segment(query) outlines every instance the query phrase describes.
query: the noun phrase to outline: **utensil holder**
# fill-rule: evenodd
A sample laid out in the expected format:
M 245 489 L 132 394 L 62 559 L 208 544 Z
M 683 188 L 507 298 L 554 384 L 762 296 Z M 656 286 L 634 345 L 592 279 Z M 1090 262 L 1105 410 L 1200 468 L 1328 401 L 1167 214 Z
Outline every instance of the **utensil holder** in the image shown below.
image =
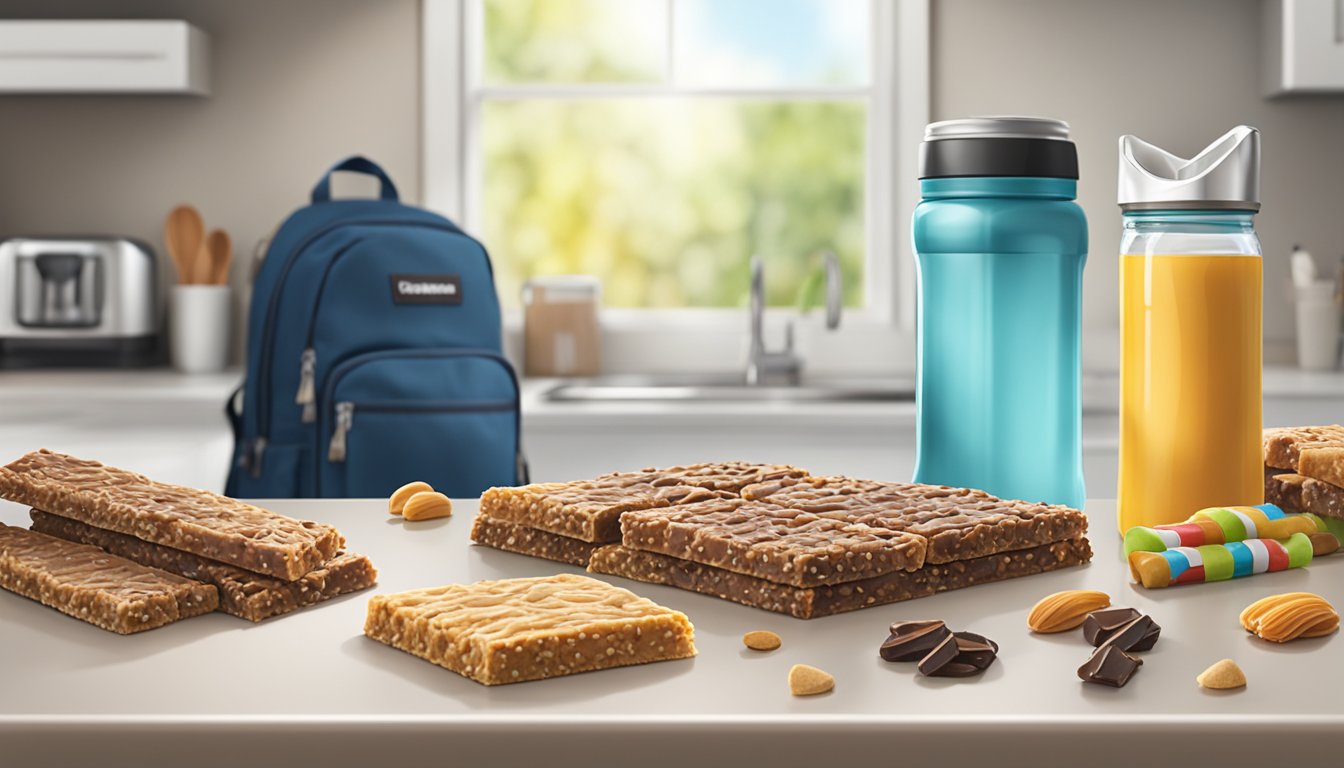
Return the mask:
M 184 373 L 209 373 L 223 370 L 228 359 L 231 324 L 231 291 L 228 285 L 176 285 L 171 288 L 170 323 L 170 348 L 173 367 Z
M 1335 370 L 1338 366 L 1340 355 L 1340 327 L 1342 306 L 1335 301 L 1335 287 L 1333 281 L 1317 281 L 1307 286 L 1299 286 L 1296 291 L 1297 350 L 1299 367 L 1309 370 Z

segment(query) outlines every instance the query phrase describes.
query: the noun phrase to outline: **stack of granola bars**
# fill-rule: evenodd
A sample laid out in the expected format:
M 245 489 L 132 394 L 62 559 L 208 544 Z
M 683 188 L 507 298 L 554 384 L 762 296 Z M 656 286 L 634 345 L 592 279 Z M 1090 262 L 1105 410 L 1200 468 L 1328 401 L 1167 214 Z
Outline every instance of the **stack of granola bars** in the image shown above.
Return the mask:
M 1344 519 L 1344 425 L 1269 428 L 1264 431 L 1265 500 L 1290 512 L 1308 512 L 1327 518 Z
M 471 537 L 476 543 L 588 567 L 589 571 L 679 587 L 804 619 L 929 595 L 937 592 L 1082 564 L 1091 558 L 1084 514 L 1068 507 L 999 499 L 977 490 L 814 476 L 799 468 L 733 462 L 610 474 L 591 480 L 492 489 L 483 495 Z

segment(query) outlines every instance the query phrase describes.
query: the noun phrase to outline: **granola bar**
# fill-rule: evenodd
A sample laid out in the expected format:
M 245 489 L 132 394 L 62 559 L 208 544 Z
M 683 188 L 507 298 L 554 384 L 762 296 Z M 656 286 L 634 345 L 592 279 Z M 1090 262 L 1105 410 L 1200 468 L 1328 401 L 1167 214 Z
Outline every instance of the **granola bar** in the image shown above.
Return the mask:
M 1265 429 L 1263 435 L 1264 461 L 1267 466 L 1290 471 L 1309 476 L 1314 476 L 1299 465 L 1305 451 L 1324 449 L 1332 449 L 1338 472 L 1344 472 L 1344 426 L 1338 425 L 1313 426 Z M 1338 485 L 1344 485 L 1344 481 L 1336 482 L 1327 477 L 1316 477 Z
M 913 570 L 923 565 L 926 541 L 920 536 L 891 529 L 813 515 L 766 501 L 736 499 L 720 499 L 672 507 L 628 512 L 622 517 L 623 543 L 628 547 L 661 553 L 784 584 L 807 587 L 857 580 L 901 570 Z
M 608 668 L 695 656 L 692 625 L 683 614 L 596 579 L 568 574 L 549 577 L 484 581 L 469 585 L 449 585 L 373 597 L 368 604 L 365 635 L 487 685 L 521 682 Z
M 0 524 L 0 587 L 31 599 L 106 630 L 121 634 L 129 634 L 159 627 L 178 620 L 214 611 L 219 604 L 216 588 L 111 555 L 95 547 L 68 541 L 25 529 Z
M 292 582 L 259 574 L 192 554 L 34 509 L 30 511 L 33 530 L 72 541 L 96 546 L 114 555 L 198 581 L 214 585 L 219 590 L 219 610 L 255 622 L 286 613 L 344 594 L 368 588 L 376 582 L 377 572 L 366 556 L 350 553 L 338 553 L 335 557 Z
M 1306 512 L 1329 518 L 1344 519 L 1344 488 L 1315 479 L 1292 473 L 1284 473 L 1266 477 L 1265 502 L 1277 505 L 1287 512 Z
M 928 541 L 926 563 L 946 563 L 1076 538 L 1085 534 L 1088 522 L 1081 511 L 1057 505 L 1000 499 L 980 490 L 910 483 L 886 483 L 841 477 L 811 477 L 779 483 L 748 486 L 742 495 L 822 517 L 918 535 Z
M 503 550 L 579 566 L 586 566 L 592 551 L 600 545 L 532 528 L 508 521 L 498 520 L 483 514 L 477 514 L 469 537 L 475 543 Z
M 337 530 L 329 525 L 290 518 L 204 490 L 155 482 L 141 475 L 42 449 L 29 454 L 0 469 L 0 497 L 69 518 L 257 572 L 293 581 L 330 560 L 345 543 Z
M 915 571 L 893 573 L 841 584 L 804 588 L 789 586 L 703 564 L 618 545 L 602 546 L 592 554 L 589 571 L 684 589 L 799 618 L 808 619 L 933 595 L 939 592 L 1084 564 L 1092 557 L 1087 538 L 1078 538 L 1030 548 L 939 565 L 927 565 Z

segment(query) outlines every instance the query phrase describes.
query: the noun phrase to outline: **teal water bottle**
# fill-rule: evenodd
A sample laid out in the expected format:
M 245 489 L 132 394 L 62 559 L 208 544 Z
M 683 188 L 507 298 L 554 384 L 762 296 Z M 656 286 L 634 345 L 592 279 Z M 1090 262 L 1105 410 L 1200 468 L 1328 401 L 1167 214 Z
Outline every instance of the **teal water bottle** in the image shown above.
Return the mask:
M 913 215 L 913 241 L 918 270 L 917 435 L 916 482 L 981 489 L 999 497 L 1062 504 L 1081 509 L 1085 496 L 1081 461 L 1080 348 L 1081 280 L 1087 252 L 1087 227 L 1083 212 L 1076 203 L 1077 157 L 1066 122 L 1038 118 L 996 117 L 944 121 L 928 125 L 920 157 L 921 200 Z

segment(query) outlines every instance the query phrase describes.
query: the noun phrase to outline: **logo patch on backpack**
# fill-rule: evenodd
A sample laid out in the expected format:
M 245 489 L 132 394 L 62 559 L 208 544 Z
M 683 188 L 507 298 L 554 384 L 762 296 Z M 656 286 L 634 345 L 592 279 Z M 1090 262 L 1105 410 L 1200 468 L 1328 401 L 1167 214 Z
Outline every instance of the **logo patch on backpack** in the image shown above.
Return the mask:
M 392 301 L 397 304 L 435 304 L 458 305 L 462 303 L 461 279 L 459 274 L 391 274 Z

